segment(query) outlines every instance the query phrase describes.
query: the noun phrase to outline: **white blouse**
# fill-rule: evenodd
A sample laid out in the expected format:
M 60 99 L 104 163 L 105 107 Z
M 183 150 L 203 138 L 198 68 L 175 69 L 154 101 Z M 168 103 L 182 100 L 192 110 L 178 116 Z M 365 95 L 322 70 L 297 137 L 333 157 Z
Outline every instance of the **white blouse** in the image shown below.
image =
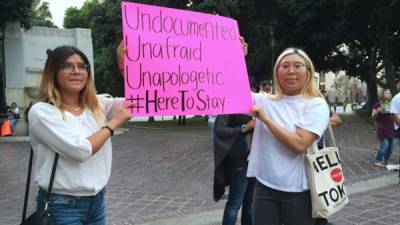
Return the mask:
M 40 102 L 33 105 L 29 113 L 29 134 L 34 153 L 33 179 L 42 189 L 47 190 L 51 173 L 52 166 L 56 151 L 60 155 L 57 166 L 53 187 L 53 193 L 64 194 L 76 196 L 90 196 L 95 195 L 103 189 L 107 183 L 111 173 L 112 151 L 111 141 L 109 138 L 98 152 L 92 156 L 92 146 L 87 138 L 101 129 L 102 125 L 97 123 L 93 114 L 87 107 L 80 116 L 75 116 L 71 113 L 67 111 L 64 112 L 64 117 L 59 109 L 52 105 L 44 102 Z M 120 108 L 126 99 L 122 98 L 111 98 L 99 97 L 99 100 L 102 105 L 104 114 L 108 122 Z

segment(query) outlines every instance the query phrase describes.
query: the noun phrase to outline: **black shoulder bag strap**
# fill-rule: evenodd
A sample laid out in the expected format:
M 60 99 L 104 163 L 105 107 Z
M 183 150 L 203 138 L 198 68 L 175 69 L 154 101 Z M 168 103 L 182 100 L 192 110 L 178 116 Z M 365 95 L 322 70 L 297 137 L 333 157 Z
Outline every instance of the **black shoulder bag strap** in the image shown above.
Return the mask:
M 31 179 L 32 164 L 33 158 L 33 151 L 32 146 L 30 152 L 29 165 L 27 179 L 25 193 L 24 204 L 22 217 L 22 221 L 24 221 L 26 218 L 27 205 L 29 196 L 30 183 Z M 51 195 L 54 179 L 55 174 L 56 170 L 57 162 L 58 162 L 59 154 L 57 153 L 56 152 L 53 164 L 52 169 L 51 175 L 48 188 L 45 206 L 44 212 L 47 213 L 48 208 L 48 204 L 50 201 Z

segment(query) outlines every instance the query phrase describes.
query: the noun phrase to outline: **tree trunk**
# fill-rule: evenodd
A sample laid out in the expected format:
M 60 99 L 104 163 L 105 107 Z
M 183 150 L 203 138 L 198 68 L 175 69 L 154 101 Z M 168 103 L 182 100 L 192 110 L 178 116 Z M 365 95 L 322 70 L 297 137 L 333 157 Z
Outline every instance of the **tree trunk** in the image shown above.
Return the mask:
M 383 24 L 383 32 L 381 32 L 381 36 L 380 40 L 383 52 L 383 62 L 385 69 L 386 84 L 386 88 L 389 88 L 393 96 L 397 93 L 396 81 L 395 76 L 396 76 L 392 61 L 390 56 L 390 52 L 388 40 L 388 29 L 386 24 Z
M 374 104 L 378 101 L 377 87 L 376 76 L 376 64 L 377 66 L 376 59 L 376 49 L 377 48 L 373 47 L 369 50 L 369 56 L 367 64 L 368 66 L 368 75 L 369 79 L 366 80 L 367 88 L 367 97 L 368 95 L 367 101 L 364 107 L 365 109 L 365 107 L 369 110 L 367 111 L 372 111 L 372 108 Z
M 377 88 L 377 84 L 375 81 L 375 79 L 368 79 L 366 80 L 367 88 L 367 97 L 368 95 L 367 101 L 364 107 L 365 107 L 369 110 L 372 111 L 372 108 L 374 104 L 378 101 Z M 369 72 L 373 72 L 375 71 L 371 71 Z

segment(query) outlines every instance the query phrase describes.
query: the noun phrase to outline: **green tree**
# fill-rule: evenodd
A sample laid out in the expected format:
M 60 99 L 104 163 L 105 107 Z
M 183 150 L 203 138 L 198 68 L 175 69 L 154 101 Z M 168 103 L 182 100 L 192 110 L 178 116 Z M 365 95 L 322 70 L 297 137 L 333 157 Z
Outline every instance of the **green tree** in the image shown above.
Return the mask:
M 399 49 L 400 15 L 397 13 L 400 8 L 400 3 L 397 1 L 392 1 L 376 2 L 372 0 L 363 1 L 359 0 L 344 1 L 342 18 L 337 23 L 343 40 L 343 44 L 338 46 L 333 52 L 331 59 L 337 65 L 345 70 L 351 76 L 357 77 L 367 83 L 368 100 L 366 106 L 370 109 L 377 100 L 377 86 L 390 89 L 393 94 L 397 93 L 397 82 L 399 75 Z
M 52 15 L 49 9 L 49 3 L 45 1 L 37 0 L 32 0 L 32 10 L 33 14 L 31 20 L 32 27 L 33 26 L 52 27 L 56 27 L 52 21 Z

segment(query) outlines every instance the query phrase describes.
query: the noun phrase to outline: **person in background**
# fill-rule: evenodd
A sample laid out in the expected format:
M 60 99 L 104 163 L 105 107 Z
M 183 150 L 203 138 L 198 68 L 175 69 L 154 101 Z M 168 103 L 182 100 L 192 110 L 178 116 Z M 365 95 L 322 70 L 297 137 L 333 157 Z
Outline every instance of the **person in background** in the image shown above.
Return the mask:
M 111 137 L 116 129 L 132 117 L 129 111 L 130 104 L 125 104 L 125 98 L 115 98 L 97 97 L 88 59 L 82 51 L 72 46 L 61 46 L 47 52 L 47 58 L 40 87 L 40 97 L 38 102 L 32 106 L 28 114 L 29 122 L 29 134 L 34 154 L 33 180 L 40 186 L 37 198 L 37 212 L 41 215 L 46 206 L 56 225 L 106 225 L 106 220 L 104 196 L 105 188 L 111 173 L 112 152 Z M 51 199 L 47 206 L 45 201 L 54 158 L 56 153 L 59 155 Z
M 8 110 L 8 119 L 10 120 L 11 128 L 12 132 L 15 137 L 16 134 L 16 126 L 20 117 L 20 110 L 15 102 L 13 102 Z
M 229 185 L 229 190 L 228 199 L 226 203 L 223 216 L 222 225 L 235 225 L 240 208 L 242 207 L 241 220 L 242 225 L 253 225 L 253 202 L 254 186 L 255 182 L 254 178 L 246 178 L 248 164 L 247 159 L 250 150 L 251 136 L 255 122 L 250 115 L 242 114 L 230 114 L 228 115 L 218 115 L 215 121 L 214 160 L 215 169 L 214 174 L 214 189 L 213 193 L 215 201 L 219 201 L 225 191 L 225 187 Z M 256 90 L 256 83 L 254 77 L 249 77 L 251 89 Z
M 256 185 L 254 199 L 254 225 L 313 225 L 315 221 L 312 217 L 311 198 L 305 160 L 305 155 L 307 148 L 320 138 L 328 126 L 329 116 L 329 109 L 314 79 L 315 70 L 312 61 L 304 51 L 296 48 L 288 48 L 279 55 L 274 67 L 274 87 L 275 95 L 270 96 L 259 94 L 253 94 L 253 112 L 257 119 L 253 135 L 252 147 L 250 153 L 247 177 L 256 177 Z
M 266 94 L 272 94 L 272 80 L 265 80 L 260 82 L 260 88 L 259 93 Z
M 34 102 L 32 99 L 29 103 L 28 107 L 25 109 L 24 114 L 24 120 L 28 123 L 29 123 L 29 119 L 28 118 L 29 112 L 34 103 Z
M 339 98 L 335 97 L 335 101 L 333 103 L 333 108 L 335 113 L 336 113 L 338 104 L 338 99 Z
M 331 109 L 331 105 L 329 99 L 329 97 L 327 91 L 323 89 L 322 91 L 321 89 L 321 92 L 324 97 L 326 102 L 327 102 L 330 112 L 332 113 Z
M 1 102 L 1 99 L 0 101 L 0 121 L 2 118 L 6 118 L 8 117 L 7 113 L 8 115 L 8 111 L 9 107 L 6 102 Z
M 389 162 L 393 147 L 393 143 L 395 135 L 394 128 L 394 121 L 392 117 L 391 108 L 391 102 L 392 96 L 390 90 L 384 89 L 383 96 L 381 100 L 373 106 L 372 115 L 376 122 L 377 126 L 376 132 L 379 142 L 379 146 L 376 154 L 375 159 L 374 165 L 380 167 L 385 167 Z

